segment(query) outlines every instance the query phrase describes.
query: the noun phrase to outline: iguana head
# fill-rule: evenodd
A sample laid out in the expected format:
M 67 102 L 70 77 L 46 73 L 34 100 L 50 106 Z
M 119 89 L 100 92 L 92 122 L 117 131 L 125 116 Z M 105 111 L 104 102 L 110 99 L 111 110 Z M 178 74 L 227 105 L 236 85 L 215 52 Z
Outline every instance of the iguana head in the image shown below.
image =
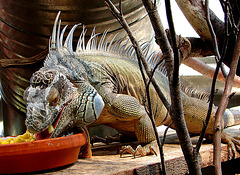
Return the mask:
M 49 43 L 49 53 L 46 58 L 44 65 L 41 69 L 33 74 L 30 80 L 30 86 L 24 91 L 24 99 L 26 103 L 26 119 L 25 123 L 29 132 L 35 133 L 37 139 L 49 138 L 57 137 L 66 134 L 70 130 L 88 125 L 97 120 L 104 106 L 104 102 L 93 86 L 89 83 L 88 79 L 92 79 L 90 75 L 89 77 L 86 72 L 87 67 L 82 63 L 68 63 L 68 57 L 74 57 L 69 50 L 72 46 L 72 32 L 70 32 L 63 46 L 62 42 L 66 26 L 63 30 L 60 37 L 60 26 L 61 20 L 59 20 L 60 11 L 55 20 L 53 28 L 52 36 Z M 57 24 L 59 21 L 58 30 L 57 29 Z
M 73 83 L 62 73 L 57 70 L 53 70 L 49 69 L 44 70 L 40 70 L 33 74 L 30 80 L 30 86 L 25 90 L 24 95 L 24 99 L 26 103 L 27 117 L 25 122 L 28 130 L 33 133 L 37 133 L 35 138 L 40 139 L 61 136 L 68 130 L 72 129 L 75 125 L 80 126 L 88 125 L 94 121 L 98 118 L 104 106 L 104 103 L 101 97 L 91 85 L 89 85 L 85 82 L 78 82 L 77 85 Z

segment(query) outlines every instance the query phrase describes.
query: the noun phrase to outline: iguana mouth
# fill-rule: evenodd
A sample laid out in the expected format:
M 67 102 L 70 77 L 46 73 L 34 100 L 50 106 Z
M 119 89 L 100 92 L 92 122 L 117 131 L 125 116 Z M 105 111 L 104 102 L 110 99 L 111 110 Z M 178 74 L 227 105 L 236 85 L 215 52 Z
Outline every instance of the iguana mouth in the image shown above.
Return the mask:
M 66 102 L 63 106 L 60 112 L 58 113 L 56 118 L 53 122 L 53 123 L 48 126 L 48 128 L 40 132 L 35 134 L 36 141 L 37 140 L 52 138 L 71 134 L 74 125 L 74 121 L 73 120 L 68 123 L 69 122 L 63 119 L 66 118 L 69 114 L 68 107 L 67 107 L 70 102 L 77 96 L 78 96 L 78 93 L 77 93 L 73 95 L 71 99 Z M 91 123 L 96 120 L 100 115 L 104 107 L 104 103 L 101 96 L 95 92 L 91 92 L 91 97 L 90 99 L 90 95 L 83 96 L 82 99 L 78 102 L 83 101 L 81 100 L 87 97 L 87 101 L 81 104 L 82 105 L 81 110 L 82 120 L 83 124 L 86 124 Z M 64 110 L 65 108 L 66 106 L 66 110 Z
M 46 139 L 50 138 L 54 131 L 61 116 L 62 112 L 64 108 L 63 108 L 59 114 L 57 118 L 48 128 L 43 131 L 39 133 L 36 133 L 35 136 L 36 140 L 39 140 Z
M 70 100 L 65 103 L 60 112 L 58 115 L 58 116 L 49 127 L 41 132 L 35 134 L 36 141 L 37 140 L 47 139 L 51 137 L 54 132 L 55 129 L 58 123 L 64 109 L 69 102 L 71 102 L 76 95 L 76 93 Z

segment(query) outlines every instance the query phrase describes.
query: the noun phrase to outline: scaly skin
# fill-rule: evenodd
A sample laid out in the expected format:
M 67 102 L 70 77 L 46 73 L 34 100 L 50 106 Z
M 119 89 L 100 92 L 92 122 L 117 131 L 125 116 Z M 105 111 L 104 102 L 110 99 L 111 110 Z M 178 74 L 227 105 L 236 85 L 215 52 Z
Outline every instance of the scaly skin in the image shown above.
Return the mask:
M 138 66 L 135 60 L 129 58 L 129 55 L 117 54 L 115 50 L 121 48 L 116 45 L 107 46 L 104 40 L 105 33 L 102 39 L 98 45 L 98 49 L 94 49 L 96 40 L 94 33 L 89 43 L 90 49 L 85 47 L 83 37 L 85 29 L 75 52 L 72 49 L 72 36 L 76 26 L 72 28 L 63 47 L 60 32 L 56 30 L 59 14 L 58 15 L 55 22 L 50 48 L 50 51 L 42 68 L 32 76 L 30 88 L 26 89 L 25 96 L 27 107 L 27 115 L 26 124 L 30 132 L 37 133 L 41 132 L 47 129 L 52 123 L 56 123 L 55 129 L 50 137 L 56 137 L 75 127 L 81 127 L 89 124 L 93 122 L 99 124 L 107 125 L 116 129 L 121 133 L 130 136 L 136 136 L 140 144 L 145 145 L 144 147 L 137 150 L 134 154 L 146 155 L 152 153 L 151 145 L 155 139 L 152 125 L 145 109 L 145 86 Z M 182 92 L 183 105 L 185 117 L 188 129 L 190 133 L 200 133 L 208 110 L 208 103 L 196 98 L 190 97 Z M 152 85 L 150 89 L 153 113 L 157 126 L 163 125 L 167 125 L 172 121 L 166 109 L 157 95 Z M 167 99 L 170 100 L 169 94 L 168 81 L 166 77 L 161 71 L 156 71 L 156 77 L 158 82 Z M 228 109 L 224 116 L 226 122 L 222 125 L 225 127 L 236 123 L 232 114 Z M 206 134 L 213 134 L 213 125 L 216 108 L 214 107 Z M 182 42 L 182 55 L 188 56 L 190 46 L 188 42 Z M 127 52 L 128 49 L 124 49 L 120 52 Z M 59 115 L 59 121 L 55 120 Z M 132 153 L 131 149 L 127 150 Z M 93 97 L 85 97 L 89 95 Z

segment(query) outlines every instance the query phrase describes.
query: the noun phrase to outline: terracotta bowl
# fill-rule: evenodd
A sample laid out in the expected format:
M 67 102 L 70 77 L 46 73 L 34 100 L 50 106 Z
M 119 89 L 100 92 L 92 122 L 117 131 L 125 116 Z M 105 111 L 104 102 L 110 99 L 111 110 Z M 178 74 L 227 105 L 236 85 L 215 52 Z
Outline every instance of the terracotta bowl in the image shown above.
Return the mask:
M 78 134 L 72 135 L 71 136 L 48 139 L 29 142 L 17 143 L 4 145 L 0 145 L 0 174 L 6 174 L 21 173 L 37 171 L 43 170 L 50 169 L 66 165 L 71 164 L 77 161 L 80 150 L 80 148 L 84 146 L 87 142 L 85 135 L 82 133 Z

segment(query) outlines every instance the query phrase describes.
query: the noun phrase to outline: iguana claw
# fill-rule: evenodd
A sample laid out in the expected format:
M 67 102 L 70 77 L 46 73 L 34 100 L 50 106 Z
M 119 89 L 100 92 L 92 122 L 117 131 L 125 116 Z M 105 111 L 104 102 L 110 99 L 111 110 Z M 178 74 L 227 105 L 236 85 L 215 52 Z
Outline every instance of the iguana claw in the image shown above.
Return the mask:
M 147 145 L 143 147 L 140 145 L 139 144 L 135 150 L 131 147 L 133 146 L 127 145 L 129 146 L 125 146 L 121 149 L 120 156 L 121 158 L 125 152 L 126 154 L 126 152 L 132 154 L 135 159 L 137 155 L 138 156 L 141 155 L 139 156 L 154 155 L 154 153 L 157 157 L 157 154 L 154 148 L 153 149 L 151 145 Z
M 120 151 L 120 157 L 122 157 L 125 152 L 126 154 L 126 152 L 131 154 L 134 155 L 135 154 L 135 150 L 131 147 L 133 146 L 127 145 L 129 146 L 123 146 Z
M 231 153 L 232 151 L 232 159 L 235 158 L 236 154 L 239 153 L 240 153 L 240 149 L 237 147 L 240 146 L 240 138 L 238 137 L 233 137 L 230 135 L 224 132 L 222 132 L 222 137 L 221 135 L 222 142 L 228 144 L 229 148 L 229 152 Z M 230 158 L 230 153 L 229 155 L 229 160 Z

